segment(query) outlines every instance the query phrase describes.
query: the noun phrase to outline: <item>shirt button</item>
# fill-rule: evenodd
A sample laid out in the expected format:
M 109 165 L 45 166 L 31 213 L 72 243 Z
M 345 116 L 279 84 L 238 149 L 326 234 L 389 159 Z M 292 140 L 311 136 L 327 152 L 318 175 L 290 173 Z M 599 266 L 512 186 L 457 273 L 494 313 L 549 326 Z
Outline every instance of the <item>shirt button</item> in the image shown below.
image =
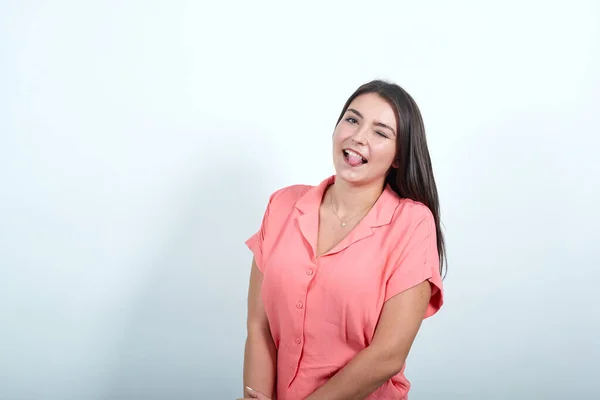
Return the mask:
M 301 339 L 300 338 L 296 338 L 295 340 L 296 344 L 300 344 L 301 343 Z
M 298 309 L 301 309 L 303 306 L 302 302 L 298 302 L 296 306 Z
M 306 272 L 308 276 L 309 274 L 309 276 L 313 274 L 313 270 L 312 269 L 308 269 Z

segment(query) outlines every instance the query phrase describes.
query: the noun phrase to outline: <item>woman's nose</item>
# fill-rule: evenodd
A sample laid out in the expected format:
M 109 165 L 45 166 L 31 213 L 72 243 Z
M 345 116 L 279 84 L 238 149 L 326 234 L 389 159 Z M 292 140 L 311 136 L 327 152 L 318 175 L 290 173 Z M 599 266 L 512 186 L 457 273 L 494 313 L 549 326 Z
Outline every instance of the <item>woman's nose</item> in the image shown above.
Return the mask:
M 352 138 L 353 141 L 358 144 L 365 145 L 367 142 L 367 129 L 361 128 L 356 133 Z

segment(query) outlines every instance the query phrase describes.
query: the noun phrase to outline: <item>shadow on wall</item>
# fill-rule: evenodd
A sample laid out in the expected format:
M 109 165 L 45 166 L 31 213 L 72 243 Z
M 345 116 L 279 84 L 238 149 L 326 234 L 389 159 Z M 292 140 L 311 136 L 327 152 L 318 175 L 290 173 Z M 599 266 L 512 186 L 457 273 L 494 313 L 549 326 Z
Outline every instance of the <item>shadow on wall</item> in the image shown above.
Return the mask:
M 253 232 L 242 227 L 255 226 L 262 216 L 254 215 L 257 210 L 264 211 L 268 197 L 257 188 L 269 171 L 267 164 L 261 165 L 259 159 L 254 160 L 242 143 L 234 149 L 228 148 L 221 156 L 213 153 L 210 163 L 203 159 L 198 159 L 198 166 L 202 169 L 190 192 L 183 195 L 186 203 L 172 229 L 164 234 L 165 239 L 150 265 L 142 268 L 150 274 L 131 308 L 131 314 L 125 325 L 117 357 L 111 367 L 104 399 L 160 399 L 237 398 L 241 393 L 242 383 L 241 379 L 245 328 L 247 287 L 252 255 L 243 243 Z M 261 153 L 268 152 L 268 144 L 263 143 Z M 274 165 L 274 159 L 270 157 L 268 165 Z M 257 140 L 248 135 L 255 146 Z

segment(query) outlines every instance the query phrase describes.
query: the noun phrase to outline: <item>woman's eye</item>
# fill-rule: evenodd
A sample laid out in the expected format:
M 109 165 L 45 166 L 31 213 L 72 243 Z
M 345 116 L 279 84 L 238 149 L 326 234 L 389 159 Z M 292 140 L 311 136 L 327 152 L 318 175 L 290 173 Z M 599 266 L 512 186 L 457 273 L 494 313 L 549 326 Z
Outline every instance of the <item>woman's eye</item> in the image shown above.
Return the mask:
M 388 136 L 383 133 L 379 131 L 376 131 L 376 133 L 380 136 L 385 137 L 383 138 L 388 138 Z
M 349 117 L 345 120 L 348 122 L 353 123 L 351 124 L 357 123 L 357 120 L 356 119 L 352 117 Z

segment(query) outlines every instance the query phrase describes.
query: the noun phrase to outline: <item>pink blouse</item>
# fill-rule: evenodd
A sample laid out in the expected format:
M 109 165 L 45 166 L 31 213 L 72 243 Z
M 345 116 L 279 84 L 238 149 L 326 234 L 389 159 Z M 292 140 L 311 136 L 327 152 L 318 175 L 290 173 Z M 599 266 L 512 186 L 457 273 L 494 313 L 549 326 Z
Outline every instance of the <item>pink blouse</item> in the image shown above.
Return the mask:
M 295 185 L 277 191 L 271 195 L 260 229 L 245 242 L 254 255 L 258 267 L 263 273 L 262 295 L 273 338 L 277 349 L 277 400 L 302 400 L 323 385 L 359 352 L 370 344 L 384 303 L 393 296 L 426 280 L 431 284 L 432 294 L 425 318 L 434 315 L 443 304 L 443 290 L 436 244 L 436 233 L 433 215 L 427 207 L 415 201 L 399 198 L 388 186 L 370 211 L 344 239 L 327 253 L 316 258 L 316 247 L 319 218 L 319 209 L 325 189 L 336 180 L 333 175 L 317 186 Z M 403 370 L 382 385 L 367 399 L 406 399 L 410 386 Z

